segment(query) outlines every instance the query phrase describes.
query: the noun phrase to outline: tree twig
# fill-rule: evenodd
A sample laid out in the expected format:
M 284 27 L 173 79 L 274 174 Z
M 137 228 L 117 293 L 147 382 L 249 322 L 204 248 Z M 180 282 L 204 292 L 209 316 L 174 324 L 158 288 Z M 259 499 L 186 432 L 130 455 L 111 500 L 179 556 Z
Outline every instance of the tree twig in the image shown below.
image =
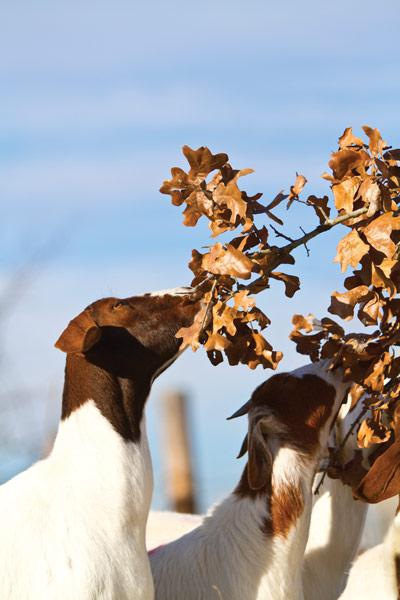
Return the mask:
M 279 248 L 280 253 L 284 253 L 288 254 L 293 250 L 298 247 L 305 244 L 312 239 L 325 232 L 328 231 L 335 226 L 348 220 L 362 215 L 366 213 L 369 207 L 363 207 L 352 212 L 340 215 L 334 219 L 328 219 L 323 223 L 310 232 L 305 234 L 299 238 L 292 241 L 288 244 Z M 265 250 L 261 250 L 256 254 L 269 254 L 272 249 L 267 249 Z
M 270 225 L 271 229 L 273 230 L 276 236 L 277 237 L 281 237 L 285 239 L 286 241 L 293 242 L 294 240 L 294 239 L 280 232 L 271 224 Z

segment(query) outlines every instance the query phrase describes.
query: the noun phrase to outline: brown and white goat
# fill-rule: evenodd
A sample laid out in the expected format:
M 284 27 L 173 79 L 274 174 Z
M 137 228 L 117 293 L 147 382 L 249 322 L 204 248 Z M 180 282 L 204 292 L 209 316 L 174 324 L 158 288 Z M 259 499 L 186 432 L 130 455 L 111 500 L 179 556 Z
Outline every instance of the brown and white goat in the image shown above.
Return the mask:
M 398 511 L 382 543 L 371 548 L 359 556 L 355 562 L 350 572 L 348 582 L 340 600 L 355 600 L 359 598 L 378 600 L 397 600 L 400 596 L 400 515 Z M 389 499 L 400 494 L 400 412 L 397 408 L 395 415 L 395 435 L 383 453 L 377 458 L 368 472 L 354 490 L 355 495 L 367 502 L 376 503 Z
M 368 507 L 367 503 L 355 499 L 349 486 L 343 484 L 340 478 L 325 477 L 318 495 L 313 496 L 313 505 L 308 539 L 304 557 L 303 586 L 304 597 L 308 600 L 336 600 L 344 588 L 350 567 L 359 550 L 360 541 L 364 528 Z M 201 525 L 204 516 L 177 513 L 152 511 L 149 515 L 146 533 L 148 549 L 153 550 L 159 546 L 167 544 Z M 353 459 L 355 451 L 363 455 L 363 459 L 367 459 L 368 451 L 358 449 L 356 432 L 349 436 L 349 431 L 364 407 L 361 401 L 352 409 L 350 399 L 341 408 L 334 430 L 336 447 L 346 441 L 341 451 L 341 461 L 344 465 Z M 346 535 L 338 535 L 338 531 L 345 531 Z
M 248 449 L 248 462 L 236 490 L 205 518 L 201 526 L 173 542 L 157 549 L 150 556 L 157 600 L 209 600 L 213 598 L 236 600 L 291 600 L 303 598 L 302 571 L 312 505 L 312 482 L 322 454 L 327 444 L 330 428 L 344 398 L 348 385 L 342 382 L 340 371 L 328 371 L 329 364 L 325 361 L 287 373 L 275 375 L 256 389 L 248 403 L 233 416 L 248 413 L 248 434 L 242 450 Z
M 51 455 L 0 487 L 0 598 L 20 600 L 125 600 L 152 600 L 154 593 L 149 563 L 145 545 L 145 527 L 152 494 L 152 468 L 145 427 L 144 406 L 153 381 L 179 354 L 180 341 L 174 336 L 179 328 L 190 325 L 199 307 L 198 299 L 186 289 L 157 295 L 150 294 L 124 299 L 108 298 L 96 301 L 71 321 L 56 343 L 57 347 L 67 353 L 61 422 Z

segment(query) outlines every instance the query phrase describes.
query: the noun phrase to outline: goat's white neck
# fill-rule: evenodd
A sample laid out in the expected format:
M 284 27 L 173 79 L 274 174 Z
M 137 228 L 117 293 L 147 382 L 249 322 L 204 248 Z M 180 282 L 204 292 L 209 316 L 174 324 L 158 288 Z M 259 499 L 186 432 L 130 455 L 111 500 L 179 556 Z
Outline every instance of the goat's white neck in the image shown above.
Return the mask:
M 310 491 L 317 463 L 309 457 L 305 458 L 300 452 L 291 448 L 282 447 L 277 450 L 274 458 L 271 485 L 271 490 L 255 498 L 241 497 L 238 502 L 244 505 L 243 512 L 247 512 L 247 519 L 250 524 L 249 512 L 256 510 L 258 514 L 254 520 L 263 535 L 254 537 L 257 542 L 255 557 L 260 575 L 258 593 L 254 597 L 258 599 L 302 599 L 302 586 L 301 581 L 303 557 L 306 545 L 311 513 L 312 501 Z
M 290 506 L 286 506 L 290 523 L 285 533 L 271 534 L 271 513 L 270 498 L 264 493 L 250 495 L 240 492 L 240 486 L 206 517 L 201 527 L 163 548 L 158 549 L 150 557 L 155 578 L 156 597 L 170 600 L 180 597 L 190 599 L 198 597 L 194 590 L 204 590 L 206 584 L 209 598 L 265 600 L 302 600 L 301 569 L 309 523 L 311 507 L 310 491 L 313 468 L 296 450 L 282 449 L 276 454 L 272 478 L 277 491 L 290 488 L 299 490 L 302 497 L 302 511 L 291 521 Z M 163 576 L 163 568 L 168 572 L 169 568 L 173 569 L 175 581 L 168 584 L 168 577 Z
M 79 495 L 79 507 L 87 501 L 92 511 L 98 514 L 102 511 L 107 511 L 108 515 L 106 526 L 110 525 L 110 518 L 126 522 L 136 515 L 145 528 L 143 517 L 148 513 L 153 487 L 151 457 L 149 451 L 144 416 L 140 425 L 141 434 L 138 442 L 124 440 L 101 413 L 93 401 L 89 400 L 77 409 L 66 419 L 61 421 L 50 460 L 56 466 L 62 462 L 62 472 L 68 483 L 68 488 L 74 488 L 73 494 L 76 501 Z

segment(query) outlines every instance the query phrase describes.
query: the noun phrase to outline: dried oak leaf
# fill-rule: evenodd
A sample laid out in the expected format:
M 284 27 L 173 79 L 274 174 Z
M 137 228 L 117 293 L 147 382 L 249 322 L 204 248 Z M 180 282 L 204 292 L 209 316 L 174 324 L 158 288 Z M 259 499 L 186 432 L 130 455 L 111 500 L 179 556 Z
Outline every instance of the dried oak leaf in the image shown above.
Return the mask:
M 361 198 L 363 202 L 368 208 L 366 215 L 367 219 L 375 215 L 374 214 L 380 210 L 382 205 L 382 197 L 381 190 L 378 184 L 371 179 L 373 178 L 367 178 L 362 182 L 360 186 L 357 194 L 357 198 Z
M 328 204 L 329 200 L 328 196 L 324 196 L 321 198 L 311 195 L 307 199 L 307 204 L 312 206 L 318 218 L 319 218 L 320 224 L 324 224 L 330 216 L 330 208 Z
M 329 313 L 335 314 L 346 320 L 350 320 L 354 315 L 354 309 L 355 305 L 364 300 L 367 300 L 371 293 L 368 287 L 363 285 L 354 288 L 345 293 L 334 292 L 331 297 L 331 303 L 328 309 Z
M 171 194 L 172 205 L 179 206 L 184 202 L 185 198 L 189 195 L 193 188 L 189 181 L 188 176 L 185 171 L 177 167 L 173 167 L 171 170 L 172 179 L 164 181 L 159 191 L 164 194 Z
M 364 243 L 355 229 L 351 230 L 345 237 L 341 239 L 337 247 L 337 254 L 333 261 L 340 263 L 342 272 L 345 272 L 350 264 L 354 269 L 358 264 L 363 256 L 367 254 L 369 250 L 368 244 Z
M 255 356 L 249 357 L 248 363 L 247 363 L 250 369 L 255 369 L 258 365 L 262 365 L 265 368 L 270 368 L 275 369 L 283 356 L 281 352 L 273 351 L 272 347 L 263 336 L 263 335 L 257 332 L 253 332 L 252 335 L 254 347 L 253 351 Z
M 383 158 L 386 160 L 390 160 L 399 161 L 400 159 L 400 149 L 390 149 L 383 154 Z
M 183 212 L 184 218 L 183 225 L 190 227 L 194 227 L 203 214 L 209 218 L 213 216 L 213 201 L 202 191 L 193 191 L 185 201 L 188 204 Z
M 281 272 L 270 272 L 269 276 L 274 279 L 281 281 L 285 284 L 285 295 L 290 298 L 294 296 L 294 295 L 300 288 L 300 281 L 298 277 L 293 275 L 289 275 Z
M 234 301 L 234 307 L 237 311 L 241 308 L 246 311 L 251 308 L 255 306 L 255 302 L 254 298 L 249 297 L 249 293 L 248 290 L 243 290 L 236 292 L 233 297 Z
M 336 207 L 338 211 L 343 210 L 347 213 L 350 213 L 353 209 L 353 204 L 355 200 L 361 180 L 361 177 L 352 177 L 332 186 L 332 190 L 334 194 L 335 207 Z
M 219 169 L 225 165 L 229 160 L 227 154 L 221 153 L 214 155 L 211 152 L 207 147 L 200 147 L 195 150 L 186 145 L 182 147 L 182 151 L 188 161 L 190 166 L 189 177 L 193 179 L 204 179 L 211 172 L 216 169 Z
M 192 324 L 188 327 L 183 327 L 178 330 L 175 336 L 177 338 L 182 338 L 182 342 L 180 348 L 182 350 L 189 346 L 195 351 L 199 348 L 201 344 L 199 338 L 202 334 L 208 308 L 209 302 L 209 296 L 205 295 L 208 301 L 204 303 L 200 310 L 196 315 Z
M 235 324 L 235 320 L 237 317 L 237 310 L 225 304 L 218 300 L 213 307 L 212 315 L 213 319 L 213 332 L 218 332 L 223 329 L 230 335 L 233 336 L 236 334 L 237 329 Z
M 390 259 L 393 257 L 396 247 L 390 236 L 391 236 L 393 230 L 400 230 L 400 217 L 393 217 L 393 212 L 388 212 L 376 218 L 365 228 L 363 232 L 368 241 L 375 249 L 384 254 Z
M 354 169 L 360 169 L 360 167 L 366 167 L 370 160 L 368 153 L 363 150 L 358 150 L 346 148 L 333 153 L 330 161 L 329 162 L 329 166 L 332 170 L 335 179 L 339 180 L 343 179 L 347 175 L 351 175 Z
M 372 297 L 368 299 L 365 303 L 361 303 L 361 305 L 357 315 L 360 321 L 366 326 L 374 325 L 377 324 L 379 316 L 380 316 L 381 302 L 379 295 L 375 292 L 371 292 Z
M 354 135 L 352 131 L 352 127 L 347 127 L 344 131 L 342 135 L 339 139 L 339 144 L 340 148 L 346 148 L 350 146 L 358 146 L 362 147 L 364 144 L 363 140 L 361 138 L 354 136 Z
M 291 186 L 287 206 L 287 208 L 291 208 L 290 207 L 293 202 L 300 194 L 304 187 L 307 182 L 307 180 L 304 175 L 303 175 L 296 173 L 296 178 L 295 183 Z
M 262 310 L 255 306 L 251 310 L 246 313 L 243 313 L 241 317 L 241 322 L 244 323 L 257 322 L 260 329 L 263 329 L 272 322 L 270 320 L 265 314 Z
M 247 210 L 247 202 L 243 198 L 241 190 L 238 188 L 237 181 L 239 177 L 244 176 L 253 172 L 253 169 L 244 169 L 237 172 L 234 178 L 229 181 L 226 185 L 222 182 L 217 186 L 214 192 L 213 197 L 216 204 L 227 208 L 230 212 L 230 218 L 229 220 L 232 225 L 236 225 L 237 221 L 237 218 L 242 219 L 246 216 Z
M 400 473 L 399 469 L 400 461 L 400 439 L 398 438 L 391 443 L 386 444 L 383 452 L 379 454 L 372 466 L 359 485 L 352 490 L 355 497 L 371 503 L 377 503 L 392 497 L 398 495 L 400 491 Z
M 251 276 L 253 266 L 253 262 L 242 252 L 230 244 L 227 244 L 226 249 L 220 243 L 216 243 L 207 254 L 203 255 L 202 262 L 202 266 L 204 270 L 215 275 L 229 275 L 244 279 L 249 279 Z
M 326 335 L 324 331 L 320 331 L 314 334 L 307 335 L 303 334 L 299 331 L 293 330 L 289 336 L 292 341 L 296 344 L 296 348 L 297 352 L 304 355 L 308 355 L 313 362 L 318 361 L 320 357 L 320 345 L 322 340 L 325 339 Z
M 365 386 L 375 392 L 380 392 L 383 390 L 385 378 L 385 371 L 387 366 L 390 365 L 392 358 L 389 352 L 384 352 L 381 358 L 372 364 L 368 371 L 368 375 L 365 377 L 364 382 Z
M 222 335 L 218 333 L 213 333 L 209 335 L 209 336 L 204 346 L 206 351 L 224 351 L 232 344 L 227 338 Z
M 372 155 L 382 154 L 383 150 L 387 145 L 382 139 L 381 135 L 378 129 L 367 126 L 363 126 L 362 128 L 364 132 L 365 132 L 369 139 L 369 147 Z
M 370 418 L 368 418 L 362 422 L 357 435 L 358 440 L 358 444 L 360 448 L 367 448 L 372 445 L 382 443 L 388 441 L 391 435 L 389 430 L 382 424 L 377 423 L 377 422 Z
M 312 313 L 306 316 L 299 314 L 295 314 L 292 318 L 292 323 L 294 326 L 294 331 L 297 332 L 300 330 L 304 330 L 305 332 L 309 332 L 313 331 L 316 323 L 315 317 Z

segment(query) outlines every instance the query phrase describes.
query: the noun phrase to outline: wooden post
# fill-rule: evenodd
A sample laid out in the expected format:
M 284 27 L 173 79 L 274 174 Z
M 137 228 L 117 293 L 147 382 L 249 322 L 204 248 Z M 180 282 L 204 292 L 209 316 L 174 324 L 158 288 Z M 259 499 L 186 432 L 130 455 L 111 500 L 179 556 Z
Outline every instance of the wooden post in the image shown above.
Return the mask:
M 165 448 L 164 459 L 166 478 L 167 490 L 172 510 L 183 513 L 196 513 L 196 507 L 193 472 L 188 427 L 187 398 L 181 393 L 172 391 L 166 393 L 162 403 L 165 427 L 164 434 Z

